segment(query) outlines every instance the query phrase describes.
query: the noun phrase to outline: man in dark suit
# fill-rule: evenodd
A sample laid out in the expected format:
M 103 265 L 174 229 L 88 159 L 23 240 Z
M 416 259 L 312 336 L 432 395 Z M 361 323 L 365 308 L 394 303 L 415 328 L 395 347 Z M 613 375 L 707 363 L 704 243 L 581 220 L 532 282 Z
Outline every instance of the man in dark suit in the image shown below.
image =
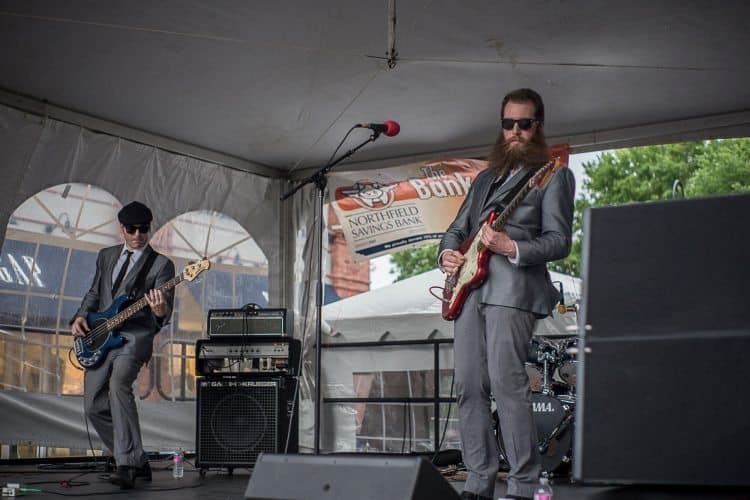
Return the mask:
M 496 232 L 486 225 L 481 231 L 481 241 L 491 253 L 486 281 L 470 294 L 454 327 L 454 361 L 463 456 L 468 472 L 462 499 L 492 499 L 499 464 L 490 408 L 490 394 L 496 401 L 510 470 L 507 491 L 507 498 L 531 498 L 541 470 L 529 383 L 524 364 L 528 356 L 528 346 L 537 320 L 549 314 L 559 298 L 545 266 L 548 262 L 566 257 L 571 247 L 575 184 L 573 174 L 563 167 L 541 188 L 532 190 L 509 219 L 504 228 Z M 519 89 L 505 96 L 501 108 L 501 133 L 489 158 L 489 167 L 477 176 L 453 223 L 448 227 L 440 246 L 439 264 L 444 273 L 454 273 L 464 262 L 464 255 L 457 250 L 464 241 L 474 236 L 488 216 L 526 176 L 546 163 L 550 155 L 543 135 L 544 107 L 541 97 L 532 89 Z
M 86 371 L 84 379 L 84 401 L 87 415 L 103 442 L 113 454 L 118 469 L 109 479 L 123 489 L 133 488 L 136 477 L 151 480 L 151 469 L 143 449 L 137 409 L 132 387 L 142 366 L 150 360 L 153 347 L 153 338 L 172 316 L 173 291 L 163 292 L 157 288 L 174 277 L 175 269 L 171 260 L 153 250 L 148 244 L 152 214 L 149 208 L 139 202 L 131 202 L 119 211 L 120 232 L 126 244 L 103 249 L 99 252 L 93 282 L 71 324 L 73 335 L 84 336 L 90 329 L 86 319 L 87 313 L 107 310 L 117 296 L 130 293 L 144 265 L 150 265 L 142 286 L 149 307 L 141 310 L 126 321 L 118 332 L 128 341 L 121 347 L 110 351 L 101 365 Z M 153 253 L 155 257 L 151 262 L 149 255 Z

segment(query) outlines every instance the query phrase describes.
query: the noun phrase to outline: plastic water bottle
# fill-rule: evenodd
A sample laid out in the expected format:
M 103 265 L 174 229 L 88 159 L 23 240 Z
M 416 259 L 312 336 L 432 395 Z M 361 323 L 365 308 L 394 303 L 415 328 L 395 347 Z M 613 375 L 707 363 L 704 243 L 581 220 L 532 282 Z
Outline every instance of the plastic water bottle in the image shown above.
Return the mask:
M 183 477 L 184 473 L 184 457 L 182 449 L 174 454 L 173 459 L 173 467 L 172 471 L 173 475 L 173 478 L 178 479 Z
M 539 486 L 535 492 L 532 500 L 553 500 L 553 492 L 551 487 L 549 484 L 549 480 L 545 477 L 541 477 Z

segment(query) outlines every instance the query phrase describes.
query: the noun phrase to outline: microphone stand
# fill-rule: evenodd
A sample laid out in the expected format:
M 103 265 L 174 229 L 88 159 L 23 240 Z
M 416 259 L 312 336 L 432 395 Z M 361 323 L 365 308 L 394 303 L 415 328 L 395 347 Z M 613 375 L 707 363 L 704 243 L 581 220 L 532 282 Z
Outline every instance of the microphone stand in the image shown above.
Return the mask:
M 315 341 L 316 360 L 314 372 L 315 376 L 314 425 L 314 454 L 320 454 L 320 410 L 322 392 L 321 387 L 321 344 L 322 322 L 323 288 L 323 275 L 322 271 L 323 257 L 323 214 L 325 193 L 327 186 L 327 173 L 336 165 L 356 152 L 367 144 L 376 140 L 380 136 L 380 131 L 373 131 L 368 140 L 349 150 L 337 159 L 333 160 L 310 176 L 302 180 L 294 187 L 281 196 L 281 201 L 286 200 L 307 184 L 314 183 L 317 188 L 318 200 L 316 207 L 318 212 L 316 228 L 318 241 L 317 254 L 316 314 Z

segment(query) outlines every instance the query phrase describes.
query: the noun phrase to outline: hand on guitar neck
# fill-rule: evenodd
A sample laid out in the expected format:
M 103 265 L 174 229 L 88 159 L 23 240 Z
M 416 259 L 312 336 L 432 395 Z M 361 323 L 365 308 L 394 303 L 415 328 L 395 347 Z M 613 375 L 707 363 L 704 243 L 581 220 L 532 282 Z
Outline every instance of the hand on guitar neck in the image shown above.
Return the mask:
M 481 232 L 481 241 L 483 245 L 493 253 L 505 256 L 511 259 L 515 259 L 517 252 L 517 248 L 514 242 L 505 231 L 494 231 L 489 225 L 485 224 Z
M 160 289 L 152 289 L 145 294 L 145 298 L 154 315 L 158 318 L 164 318 L 167 314 L 169 310 L 163 291 Z

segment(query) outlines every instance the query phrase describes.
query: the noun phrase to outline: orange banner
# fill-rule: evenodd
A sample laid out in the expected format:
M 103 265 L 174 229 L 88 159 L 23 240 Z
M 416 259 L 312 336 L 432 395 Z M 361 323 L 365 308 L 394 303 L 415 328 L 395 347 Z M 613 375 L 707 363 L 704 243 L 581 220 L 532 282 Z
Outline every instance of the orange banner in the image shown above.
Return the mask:
M 472 159 L 450 159 L 412 164 L 380 170 L 371 174 L 361 171 L 345 173 L 332 172 L 329 177 L 329 186 L 333 198 L 332 202 L 348 246 L 356 262 L 401 250 L 420 246 L 428 242 L 440 240 L 459 209 L 476 175 L 487 167 L 487 161 Z M 568 145 L 556 145 L 551 148 L 553 156 L 558 156 L 563 164 L 568 164 Z

